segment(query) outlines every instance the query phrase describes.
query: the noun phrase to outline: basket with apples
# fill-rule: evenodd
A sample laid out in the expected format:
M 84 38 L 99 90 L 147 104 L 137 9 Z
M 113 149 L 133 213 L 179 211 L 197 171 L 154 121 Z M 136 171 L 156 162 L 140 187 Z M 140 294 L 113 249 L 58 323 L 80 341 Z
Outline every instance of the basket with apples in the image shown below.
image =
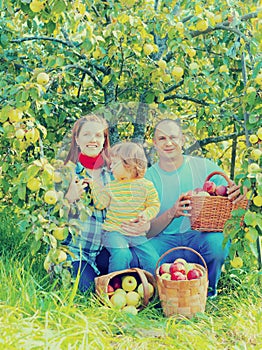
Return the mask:
M 114 272 L 104 275 L 95 278 L 95 286 L 96 292 L 102 302 L 110 307 L 112 307 L 134 315 L 139 311 L 148 305 L 148 303 L 155 299 L 157 290 L 155 280 L 152 274 L 139 268 L 132 268 Z
M 228 198 L 227 193 L 227 187 L 231 181 L 223 172 L 215 171 L 208 175 L 203 185 L 203 188 L 198 188 L 192 191 L 187 194 L 191 201 L 192 210 L 190 212 L 191 229 L 207 232 L 217 232 L 222 231 L 226 222 L 231 216 L 231 211 L 240 208 L 246 209 L 248 203 L 247 199 L 242 200 L 234 205 Z M 227 186 L 221 185 L 217 186 L 214 182 L 209 180 L 215 175 L 223 176 L 227 182 Z
M 159 297 L 164 314 L 168 317 L 179 314 L 189 318 L 194 316 L 198 312 L 205 312 L 208 284 L 208 274 L 206 262 L 200 254 L 192 248 L 186 247 L 176 247 L 165 252 L 159 259 L 156 265 L 156 279 Z M 184 258 L 179 258 L 172 262 L 168 263 L 165 262 L 160 264 L 164 257 L 176 250 L 190 250 L 198 256 L 204 265 L 188 262 Z

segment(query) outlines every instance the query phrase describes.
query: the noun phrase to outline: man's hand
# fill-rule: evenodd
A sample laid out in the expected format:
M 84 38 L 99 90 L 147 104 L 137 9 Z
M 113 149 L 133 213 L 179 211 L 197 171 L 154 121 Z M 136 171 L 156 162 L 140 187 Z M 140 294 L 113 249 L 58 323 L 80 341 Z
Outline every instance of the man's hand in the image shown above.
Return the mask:
M 169 210 L 169 216 L 172 218 L 178 218 L 181 216 L 185 216 L 189 217 L 192 215 L 187 211 L 189 211 L 193 208 L 189 205 L 191 204 L 190 197 L 186 195 L 182 194 L 178 199 L 174 205 Z
M 242 195 L 240 188 L 241 190 L 241 185 L 237 185 L 233 182 L 232 181 L 229 185 L 227 193 L 228 195 L 228 199 L 233 201 L 232 202 L 235 204 L 244 199 L 246 199 L 247 188 L 245 187 L 243 187 L 243 193 Z

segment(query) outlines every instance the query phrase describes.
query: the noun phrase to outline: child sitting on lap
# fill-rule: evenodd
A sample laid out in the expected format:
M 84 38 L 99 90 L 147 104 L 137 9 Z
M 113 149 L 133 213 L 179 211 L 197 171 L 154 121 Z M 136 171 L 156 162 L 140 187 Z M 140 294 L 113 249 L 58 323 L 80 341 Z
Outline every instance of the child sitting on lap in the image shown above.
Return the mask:
M 143 148 L 138 144 L 131 142 L 125 142 L 113 146 L 111 150 L 111 168 L 115 179 L 104 187 L 100 184 L 96 182 L 90 182 L 95 208 L 100 209 L 108 208 L 105 221 L 103 225 L 103 235 L 102 242 L 110 254 L 108 271 L 111 272 L 130 268 L 132 257 L 131 246 L 137 256 L 140 267 L 154 274 L 156 263 L 159 257 L 156 251 L 151 245 L 150 241 L 146 237 L 146 232 L 142 235 L 127 235 L 121 227 L 121 223 L 130 220 L 139 220 L 141 224 L 154 218 L 158 214 L 160 206 L 158 195 L 152 183 L 144 178 L 147 167 L 147 160 Z

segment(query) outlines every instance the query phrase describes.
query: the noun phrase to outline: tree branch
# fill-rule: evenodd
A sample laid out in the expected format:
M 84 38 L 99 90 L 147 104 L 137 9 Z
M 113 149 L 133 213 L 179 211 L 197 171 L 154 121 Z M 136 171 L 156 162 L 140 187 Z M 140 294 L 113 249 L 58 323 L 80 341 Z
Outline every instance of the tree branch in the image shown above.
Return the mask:
M 200 100 L 197 99 L 189 96 L 183 95 L 176 94 L 168 96 L 167 95 L 164 99 L 164 101 L 165 101 L 173 99 L 180 99 L 189 101 L 206 106 L 209 106 L 210 104 L 204 101 Z
M 105 86 L 104 88 L 101 82 L 96 76 L 96 75 L 92 73 L 89 69 L 76 65 L 68 65 L 64 67 L 65 71 L 67 69 L 77 69 L 87 74 L 104 92 L 105 90 Z
M 236 28 L 230 27 L 230 23 L 232 22 L 226 21 L 225 21 L 220 24 L 218 24 L 214 27 L 208 27 L 205 31 L 201 31 L 195 30 L 197 31 L 191 31 L 190 33 L 192 37 L 195 37 L 200 35 L 209 33 L 216 30 L 226 30 L 234 32 L 241 36 L 246 41 L 248 40 L 244 34 L 243 34 L 238 30 Z M 256 18 L 258 15 L 258 11 L 255 11 L 240 17 L 240 21 L 245 21 L 252 18 Z
M 211 143 L 216 143 L 228 140 L 238 138 L 236 137 L 242 136 L 244 135 L 244 131 L 242 132 L 234 133 L 226 135 L 224 135 L 216 137 L 209 137 L 202 140 L 197 141 L 192 145 L 186 149 L 185 148 L 185 153 L 188 154 L 192 153 L 193 151 L 203 147 L 203 146 L 207 145 Z

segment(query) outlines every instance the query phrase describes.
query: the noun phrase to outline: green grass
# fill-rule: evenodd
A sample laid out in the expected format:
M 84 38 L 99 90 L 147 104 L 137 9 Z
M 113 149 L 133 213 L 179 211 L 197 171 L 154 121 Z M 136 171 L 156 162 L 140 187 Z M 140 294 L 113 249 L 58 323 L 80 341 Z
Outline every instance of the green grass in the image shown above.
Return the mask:
M 37 275 L 33 271 L 33 267 L 26 269 L 23 262 L 10 258 L 0 260 L 1 289 L 0 294 L 0 346 L 4 349 L 137 349 L 206 349 L 262 349 L 262 316 L 261 293 L 257 275 L 243 274 L 242 279 L 238 280 L 234 274 L 230 286 L 227 291 L 222 282 L 228 283 L 230 276 L 222 277 L 221 289 L 222 293 L 214 300 L 207 302 L 206 313 L 198 315 L 190 320 L 178 316 L 167 318 L 163 316 L 161 308 L 152 305 L 143 310 L 136 316 L 125 314 L 102 306 L 92 293 L 82 294 L 78 293 L 72 298 L 73 289 L 65 290 L 59 290 L 47 283 L 48 279 L 37 280 Z
M 9 228 L 3 225 L 4 230 L 0 228 L 1 247 L 0 254 L 0 349 L 48 349 L 52 350 L 67 349 L 92 349 L 121 349 L 125 350 L 170 349 L 190 350 L 201 349 L 228 349 L 241 350 L 251 349 L 260 350 L 262 346 L 262 309 L 261 276 L 256 271 L 250 272 L 243 270 L 232 270 L 223 273 L 219 286 L 220 294 L 215 300 L 207 300 L 206 313 L 200 314 L 189 320 L 179 316 L 167 318 L 163 316 L 162 309 L 156 305 L 150 305 L 136 316 L 129 315 L 113 310 L 101 305 L 95 295 L 89 292 L 84 294 L 76 293 L 73 288 L 61 289 L 54 283 L 50 283 L 49 277 L 43 272 L 41 254 L 33 258 L 28 254 L 27 245 L 19 244 L 19 232 L 15 232 L 15 222 L 9 222 Z

